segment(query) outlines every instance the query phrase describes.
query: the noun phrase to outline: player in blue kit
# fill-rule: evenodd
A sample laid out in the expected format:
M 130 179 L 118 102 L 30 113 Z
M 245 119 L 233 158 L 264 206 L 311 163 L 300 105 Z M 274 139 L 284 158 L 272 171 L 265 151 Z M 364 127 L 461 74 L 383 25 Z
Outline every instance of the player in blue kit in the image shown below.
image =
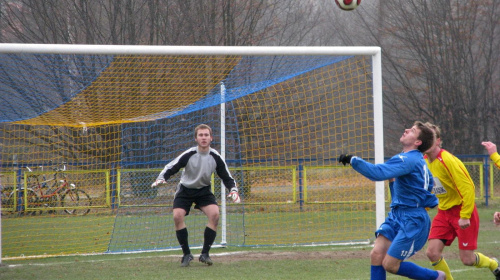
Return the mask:
M 392 184 L 392 194 L 391 209 L 385 221 L 375 232 L 376 239 L 371 254 L 371 280 L 386 280 L 386 271 L 412 279 L 429 280 L 446 280 L 445 272 L 428 269 L 417 265 L 411 262 L 404 262 L 422 248 L 426 243 L 430 229 L 431 221 L 426 208 L 432 208 L 438 205 L 438 201 L 435 195 L 431 193 L 434 182 L 422 154 L 433 145 L 435 137 L 434 131 L 417 120 L 411 128 L 405 130 L 400 139 L 403 148 L 403 152 L 394 156 L 383 164 L 373 164 L 353 155 L 344 154 L 339 157 L 338 161 L 344 165 L 349 164 L 358 172 L 373 181 L 379 181 L 395 179 Z

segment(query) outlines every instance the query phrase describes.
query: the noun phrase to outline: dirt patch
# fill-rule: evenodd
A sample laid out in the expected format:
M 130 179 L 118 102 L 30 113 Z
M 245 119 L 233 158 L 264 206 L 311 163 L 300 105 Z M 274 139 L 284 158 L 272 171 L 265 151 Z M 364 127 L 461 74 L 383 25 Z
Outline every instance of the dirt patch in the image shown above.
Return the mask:
M 233 262 L 257 260 L 261 261 L 272 260 L 306 260 L 329 259 L 335 260 L 336 259 L 367 258 L 369 258 L 369 251 L 355 251 L 351 252 L 331 251 L 320 251 L 316 252 L 310 251 L 302 252 L 304 251 L 298 252 L 281 251 L 275 252 L 271 251 L 267 252 L 250 252 L 246 251 L 244 252 L 236 252 L 232 254 L 213 254 L 213 259 L 219 262 L 225 262 L 229 263 Z
M 212 253 L 211 255 L 214 260 L 215 261 L 223 263 L 231 263 L 243 261 L 260 260 L 258 261 L 275 260 L 307 260 L 328 259 L 332 260 L 345 259 L 369 259 L 371 248 L 367 248 L 366 250 L 346 251 L 260 251 L 258 252 L 244 251 L 228 253 Z M 416 253 L 410 260 L 428 260 L 423 250 Z M 458 254 L 454 252 L 446 252 L 446 258 L 449 259 L 459 258 Z

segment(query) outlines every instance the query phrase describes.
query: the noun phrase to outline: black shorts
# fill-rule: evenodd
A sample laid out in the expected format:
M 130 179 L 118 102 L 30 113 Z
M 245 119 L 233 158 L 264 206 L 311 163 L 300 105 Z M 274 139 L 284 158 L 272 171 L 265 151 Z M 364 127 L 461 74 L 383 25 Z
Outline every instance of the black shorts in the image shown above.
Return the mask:
M 211 190 L 210 186 L 203 187 L 200 189 L 195 189 L 187 188 L 182 185 L 180 185 L 178 190 L 175 195 L 173 206 L 173 208 L 181 208 L 185 210 L 187 215 L 189 215 L 190 210 L 193 203 L 195 203 L 195 209 L 199 209 L 201 207 L 213 204 L 218 205 L 215 197 Z

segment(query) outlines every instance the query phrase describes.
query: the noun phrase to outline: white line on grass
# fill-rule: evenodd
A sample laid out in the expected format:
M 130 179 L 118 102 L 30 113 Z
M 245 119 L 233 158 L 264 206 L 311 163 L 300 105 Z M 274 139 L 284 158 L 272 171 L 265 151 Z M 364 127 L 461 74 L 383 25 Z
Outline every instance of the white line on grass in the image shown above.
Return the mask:
M 130 257 L 110 259 L 94 260 L 83 260 L 79 259 L 77 263 L 95 263 L 115 261 L 132 260 L 140 259 L 161 258 L 179 258 L 183 255 L 175 255 L 153 256 L 142 256 L 138 257 L 135 254 L 135 257 Z M 57 265 L 72 264 L 76 261 L 72 261 L 70 262 L 64 262 L 44 263 L 46 264 L 39 263 L 17 264 L 4 264 L 3 266 L 10 268 L 29 266 L 52 266 Z M 236 251 L 238 252 L 215 253 L 211 253 L 212 256 L 224 256 L 242 254 L 248 253 L 248 251 Z M 104 254 L 100 256 L 105 256 Z

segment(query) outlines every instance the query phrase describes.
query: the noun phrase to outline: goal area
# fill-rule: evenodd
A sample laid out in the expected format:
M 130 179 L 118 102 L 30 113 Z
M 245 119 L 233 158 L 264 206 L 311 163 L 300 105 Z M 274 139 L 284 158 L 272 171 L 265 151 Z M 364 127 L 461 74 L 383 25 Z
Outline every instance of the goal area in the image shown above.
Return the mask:
M 172 215 L 173 194 L 180 177 L 180 172 L 159 188 L 150 187 L 164 166 L 188 148 L 195 146 L 194 128 L 201 123 L 208 124 L 214 131 L 213 146 L 225 159 L 240 191 L 243 203 L 235 204 L 228 200 L 220 179 L 215 174 L 211 186 L 221 209 L 221 217 L 214 246 L 283 246 L 369 243 L 373 238 L 373 232 L 385 217 L 385 183 L 371 181 L 337 162 L 339 154 L 349 152 L 375 163 L 383 163 L 381 52 L 379 47 L 242 47 L 0 44 L 0 184 L 2 191 L 0 256 L 5 259 L 80 254 L 135 252 L 157 250 L 181 250 L 176 238 Z M 191 248 L 203 245 L 203 231 L 208 219 L 194 207 L 186 218 Z M 69 199 L 74 192 L 76 199 Z

